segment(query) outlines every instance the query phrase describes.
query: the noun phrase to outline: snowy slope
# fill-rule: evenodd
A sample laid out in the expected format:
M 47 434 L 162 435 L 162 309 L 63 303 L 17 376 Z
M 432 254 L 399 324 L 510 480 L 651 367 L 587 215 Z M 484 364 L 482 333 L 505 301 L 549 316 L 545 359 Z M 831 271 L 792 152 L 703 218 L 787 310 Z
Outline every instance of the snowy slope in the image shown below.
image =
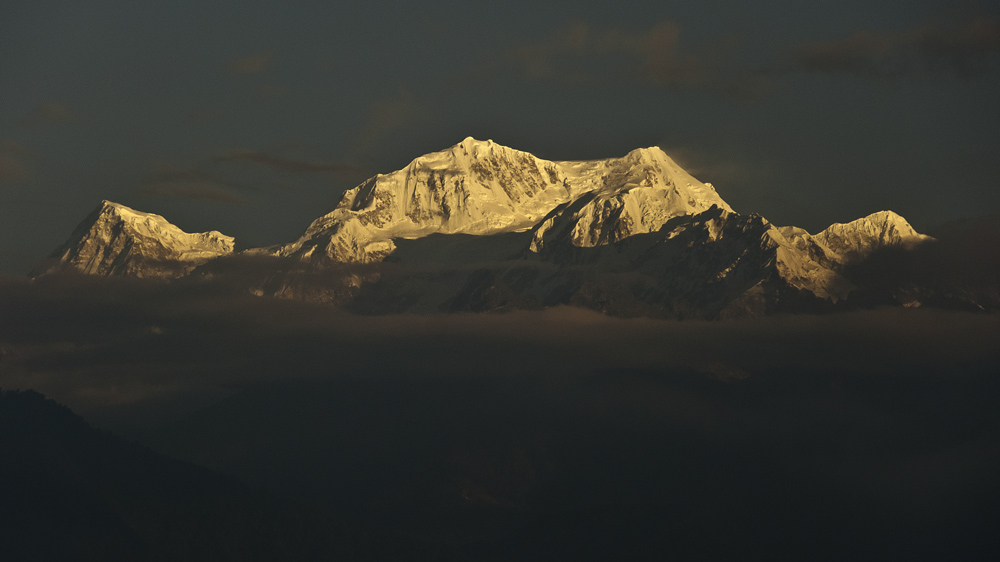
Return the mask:
M 845 224 L 837 223 L 816 235 L 816 240 L 837 255 L 842 262 L 866 256 L 879 249 L 892 246 L 911 247 L 931 239 L 930 237 L 916 232 L 903 217 L 891 211 L 881 211 Z
M 572 229 L 568 239 L 576 246 L 587 247 L 615 242 L 636 234 L 657 231 L 671 218 L 698 214 L 715 206 L 730 212 L 732 208 L 718 195 L 712 185 L 698 182 L 657 147 L 633 150 L 622 158 L 584 162 L 559 162 L 561 168 L 573 184 L 581 185 L 585 199 L 578 199 L 578 204 L 561 209 L 549 216 L 536 232 L 532 244 L 532 251 L 539 251 L 545 244 L 548 233 L 559 223 L 561 230 Z
M 201 233 L 186 233 L 159 215 L 141 212 L 110 201 L 103 201 L 77 228 L 66 243 L 53 253 L 51 262 L 46 265 L 48 269 L 68 267 L 87 274 L 168 278 L 183 276 L 197 266 L 219 256 L 233 253 L 235 240 L 216 231 Z
M 345 193 L 334 211 L 315 220 L 298 240 L 275 249 L 275 253 L 311 261 L 362 262 L 379 261 L 394 250 L 393 238 L 418 238 L 434 233 L 483 235 L 528 229 L 554 207 L 579 195 L 579 187 L 569 183 L 554 163 L 535 158 L 530 154 L 494 144 L 468 138 L 451 148 L 417 158 L 404 169 L 372 178 Z
M 813 236 L 799 227 L 778 227 L 772 235 L 780 246 L 778 267 L 782 274 L 793 286 L 809 290 L 818 296 L 835 301 L 845 297 L 855 288 L 838 274 L 845 265 L 864 258 L 878 250 L 891 247 L 912 248 L 933 238 L 916 232 L 904 218 L 891 211 L 881 211 L 848 223 L 836 223 Z
M 638 149 L 621 158 L 591 161 L 552 162 L 495 143 L 468 138 L 448 149 L 419 157 L 402 170 L 374 177 L 346 193 L 334 211 L 314 221 L 297 241 L 275 249 L 276 254 L 310 260 L 366 263 L 383 259 L 395 249 L 394 238 L 415 239 L 432 233 L 485 235 L 527 230 L 560 206 L 588 196 L 590 202 L 573 216 L 575 245 L 592 246 L 660 228 L 671 217 L 701 212 L 715 205 L 731 210 L 710 185 L 702 184 L 685 172 L 658 148 Z

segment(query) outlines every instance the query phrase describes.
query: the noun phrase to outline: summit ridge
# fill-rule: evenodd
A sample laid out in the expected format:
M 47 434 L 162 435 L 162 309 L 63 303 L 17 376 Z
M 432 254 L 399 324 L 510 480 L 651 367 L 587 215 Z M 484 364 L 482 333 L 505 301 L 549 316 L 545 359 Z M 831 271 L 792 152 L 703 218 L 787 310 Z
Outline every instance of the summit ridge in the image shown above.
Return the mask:
M 610 241 L 660 228 L 669 218 L 701 212 L 715 206 L 732 211 L 711 185 L 698 182 L 657 147 L 637 149 L 620 158 L 585 161 L 549 161 L 493 142 L 467 138 L 450 148 L 416 158 L 406 168 L 387 174 L 379 174 L 345 193 L 334 211 L 315 220 L 297 241 L 275 248 L 275 254 L 309 260 L 369 263 L 383 259 L 395 249 L 394 238 L 415 239 L 432 233 L 485 235 L 530 229 L 561 206 L 588 197 L 588 202 L 567 219 L 574 224 L 573 244 L 590 247 L 602 243 L 601 232 L 609 227 L 614 233 Z

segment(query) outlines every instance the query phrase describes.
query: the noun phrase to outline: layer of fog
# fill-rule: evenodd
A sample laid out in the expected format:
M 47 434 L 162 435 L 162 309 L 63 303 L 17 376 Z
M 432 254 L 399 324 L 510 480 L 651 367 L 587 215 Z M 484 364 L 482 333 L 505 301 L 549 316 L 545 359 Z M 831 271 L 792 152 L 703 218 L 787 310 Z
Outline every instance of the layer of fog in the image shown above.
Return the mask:
M 134 423 L 158 423 L 153 414 L 160 407 L 188 412 L 254 382 L 369 377 L 577 375 L 611 369 L 627 369 L 694 372 L 715 379 L 740 379 L 771 376 L 777 372 L 957 377 L 992 372 L 1000 365 L 1000 316 L 934 310 L 886 309 L 827 315 L 780 316 L 732 322 L 672 321 L 612 318 L 574 308 L 494 314 L 356 316 L 321 305 L 245 295 L 209 285 L 169 285 L 69 276 L 56 276 L 31 281 L 21 278 L 0 279 L 0 388 L 35 388 L 94 419 L 131 410 L 148 418 Z

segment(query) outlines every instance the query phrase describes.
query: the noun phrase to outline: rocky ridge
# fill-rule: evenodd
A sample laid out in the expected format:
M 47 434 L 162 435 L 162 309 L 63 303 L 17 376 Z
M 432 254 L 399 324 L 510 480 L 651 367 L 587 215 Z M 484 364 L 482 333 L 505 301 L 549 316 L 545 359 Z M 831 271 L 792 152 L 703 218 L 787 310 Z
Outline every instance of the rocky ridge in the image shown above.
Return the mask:
M 731 208 L 710 184 L 697 181 L 657 147 L 637 149 L 620 158 L 588 161 L 549 161 L 495 143 L 468 138 L 453 147 L 417 158 L 400 171 L 376 176 L 345 193 L 333 211 L 316 219 L 297 240 L 283 245 L 248 250 L 240 254 L 280 260 L 282 269 L 249 275 L 246 288 L 253 293 L 339 302 L 363 311 L 484 310 L 574 304 L 615 314 L 714 317 L 764 314 L 808 303 L 807 309 L 842 303 L 856 288 L 842 273 L 846 266 L 884 248 L 912 248 L 931 238 L 916 232 L 903 217 L 886 210 L 812 235 L 799 227 L 777 227 L 758 215 L 741 215 Z M 140 277 L 217 279 L 226 275 L 214 263 L 233 253 L 233 239 L 216 232 L 187 234 L 160 217 L 105 201 L 53 255 L 56 265 L 90 274 Z M 428 260 L 434 264 L 434 275 L 427 273 Z

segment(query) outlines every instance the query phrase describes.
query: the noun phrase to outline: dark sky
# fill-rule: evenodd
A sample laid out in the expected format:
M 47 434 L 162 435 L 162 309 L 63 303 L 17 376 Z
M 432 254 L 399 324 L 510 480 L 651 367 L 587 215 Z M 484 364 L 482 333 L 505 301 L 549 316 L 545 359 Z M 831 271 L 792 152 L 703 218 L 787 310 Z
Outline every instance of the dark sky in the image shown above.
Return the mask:
M 103 198 L 164 215 L 185 230 L 219 229 L 249 247 L 288 241 L 337 203 L 340 193 L 368 176 L 401 168 L 416 156 L 455 144 L 465 137 L 487 138 L 550 159 L 584 159 L 619 156 L 638 146 L 659 145 L 702 180 L 713 182 L 733 208 L 814 230 L 891 207 L 923 231 L 954 219 L 1000 211 L 1000 8 L 995 3 L 865 0 L 830 2 L 548 2 L 438 2 L 431 5 L 370 1 L 363 3 L 229 0 L 163 1 L 6 0 L 0 4 L 0 272 L 20 274 L 66 239 L 74 226 Z

